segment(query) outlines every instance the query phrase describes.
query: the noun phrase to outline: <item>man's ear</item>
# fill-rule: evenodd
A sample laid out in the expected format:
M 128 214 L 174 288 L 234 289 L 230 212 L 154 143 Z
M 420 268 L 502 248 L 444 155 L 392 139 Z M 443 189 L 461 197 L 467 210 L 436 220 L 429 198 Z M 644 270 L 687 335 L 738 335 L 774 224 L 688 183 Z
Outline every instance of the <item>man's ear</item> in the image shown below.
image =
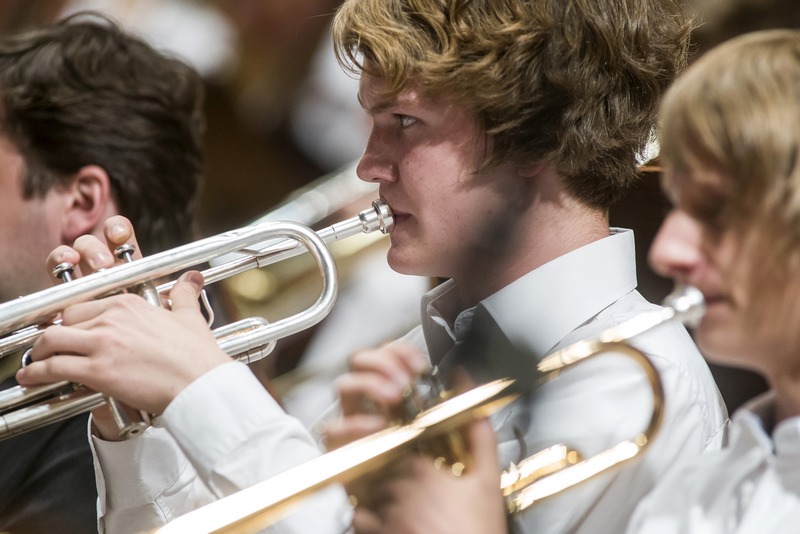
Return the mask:
M 77 237 L 87 234 L 102 236 L 102 225 L 107 218 L 117 212 L 111 194 L 110 178 L 104 169 L 96 165 L 88 165 L 81 168 L 74 176 L 64 193 L 66 197 L 66 202 L 62 227 L 62 242 L 71 246 Z

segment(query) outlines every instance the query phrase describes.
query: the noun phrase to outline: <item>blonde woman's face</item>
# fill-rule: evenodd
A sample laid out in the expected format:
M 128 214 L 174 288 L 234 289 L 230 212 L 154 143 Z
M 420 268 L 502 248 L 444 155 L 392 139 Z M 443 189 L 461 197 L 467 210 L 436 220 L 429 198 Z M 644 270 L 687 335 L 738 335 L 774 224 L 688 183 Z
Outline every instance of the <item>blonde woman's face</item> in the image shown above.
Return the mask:
M 674 205 L 663 223 L 651 247 L 649 259 L 654 270 L 679 282 L 695 286 L 702 292 L 706 300 L 707 312 L 694 334 L 695 339 L 706 357 L 716 362 L 750 368 L 769 374 L 779 373 L 794 365 L 795 356 L 800 350 L 800 277 L 780 278 L 775 275 L 775 268 L 764 261 L 770 248 L 770 236 L 764 235 L 742 221 L 734 225 L 723 215 L 731 200 L 731 184 L 726 176 L 711 173 L 699 177 L 673 176 L 666 183 L 665 190 Z

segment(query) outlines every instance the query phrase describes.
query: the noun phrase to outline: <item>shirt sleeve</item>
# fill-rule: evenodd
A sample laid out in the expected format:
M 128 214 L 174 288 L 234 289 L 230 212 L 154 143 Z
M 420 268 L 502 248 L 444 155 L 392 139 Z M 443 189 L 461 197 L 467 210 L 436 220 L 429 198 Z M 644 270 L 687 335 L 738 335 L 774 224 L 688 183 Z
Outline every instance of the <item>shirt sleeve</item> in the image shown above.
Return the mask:
M 149 530 L 165 524 L 179 515 L 213 500 L 213 495 L 198 477 L 172 437 L 164 429 L 150 427 L 141 436 L 129 440 L 114 442 L 105 441 L 95 436 L 90 437 L 95 463 L 96 482 L 98 491 L 98 532 L 126 533 Z
M 157 420 L 158 428 L 151 428 L 138 438 L 124 442 L 108 443 L 93 437 L 100 472 L 99 477 L 101 525 L 109 532 L 135 532 L 161 524 L 211 501 L 232 494 L 319 455 L 320 451 L 312 438 L 299 421 L 287 415 L 270 396 L 246 366 L 232 362 L 218 367 L 202 376 L 178 395 Z M 301 513 L 294 514 L 277 524 L 270 532 L 288 533 L 303 532 L 343 532 L 351 517 L 344 489 L 333 488 L 305 502 Z M 138 517 L 137 528 L 131 528 L 126 522 L 133 514 Z

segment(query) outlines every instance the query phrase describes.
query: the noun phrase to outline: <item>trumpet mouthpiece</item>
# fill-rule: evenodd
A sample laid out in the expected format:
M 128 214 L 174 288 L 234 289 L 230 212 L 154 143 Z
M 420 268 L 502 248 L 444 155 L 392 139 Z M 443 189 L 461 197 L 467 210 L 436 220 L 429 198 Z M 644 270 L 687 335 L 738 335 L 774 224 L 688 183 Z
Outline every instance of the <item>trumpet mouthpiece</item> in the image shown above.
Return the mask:
M 387 202 L 381 198 L 372 202 L 371 209 L 360 213 L 359 216 L 365 229 L 369 231 L 380 230 L 381 233 L 386 234 L 390 233 L 394 226 L 393 214 Z
M 697 326 L 705 312 L 705 304 L 702 292 L 693 286 L 683 285 L 678 285 L 663 301 L 663 306 L 671 308 L 675 311 L 675 316 L 687 326 L 693 328 Z

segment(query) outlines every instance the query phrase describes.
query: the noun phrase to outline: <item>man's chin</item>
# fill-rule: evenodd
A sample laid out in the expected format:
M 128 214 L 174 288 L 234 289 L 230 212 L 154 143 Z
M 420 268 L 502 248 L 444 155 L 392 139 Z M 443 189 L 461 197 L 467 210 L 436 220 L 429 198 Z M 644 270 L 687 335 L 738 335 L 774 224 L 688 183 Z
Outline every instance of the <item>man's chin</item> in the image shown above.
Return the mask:
M 387 261 L 391 269 L 398 273 L 406 275 L 425 276 L 430 276 L 430 270 L 426 269 L 424 265 L 420 262 L 404 256 L 391 248 L 387 256 Z

